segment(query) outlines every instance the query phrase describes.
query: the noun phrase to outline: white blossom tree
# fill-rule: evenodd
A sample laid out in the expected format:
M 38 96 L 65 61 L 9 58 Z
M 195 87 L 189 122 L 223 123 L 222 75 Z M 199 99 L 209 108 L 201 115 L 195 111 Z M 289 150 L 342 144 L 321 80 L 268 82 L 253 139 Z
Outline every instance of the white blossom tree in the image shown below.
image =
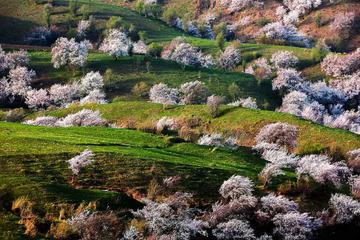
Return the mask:
M 5 90 L 8 96 L 13 96 L 11 97 L 19 96 L 24 97 L 27 95 L 27 91 L 31 89 L 30 84 L 32 80 L 35 75 L 35 73 L 33 70 L 29 70 L 25 67 L 17 67 L 9 71 L 9 75 L 7 80 L 5 83 Z
M 92 22 L 89 20 L 80 20 L 77 27 L 76 32 L 77 30 L 77 36 L 80 37 L 85 37 L 89 31 L 91 27 Z
M 52 55 L 52 61 L 54 68 L 59 68 L 62 66 L 81 67 L 85 66 L 89 51 L 92 47 L 88 39 L 78 43 L 73 38 L 69 40 L 69 39 L 61 37 L 57 39 L 51 51 Z
M 166 84 L 161 83 L 153 86 L 150 90 L 150 100 L 155 103 L 159 103 L 169 105 L 175 105 L 179 103 L 180 99 L 180 93 L 177 89 L 168 87 Z
M 75 83 L 76 84 L 65 84 L 67 85 L 56 84 L 52 85 L 49 90 L 49 94 L 52 104 L 59 106 L 64 107 L 80 97 L 81 93 L 81 90 L 79 84 Z
M 273 90 L 277 90 L 296 91 L 294 90 L 300 91 L 304 91 L 306 86 L 303 82 L 304 81 L 299 72 L 294 69 L 279 69 L 277 73 L 277 77 L 272 81 L 272 84 Z
M 80 99 L 80 104 L 87 104 L 91 103 L 102 104 L 108 103 L 107 102 L 105 98 L 106 97 L 104 92 L 102 90 L 98 89 L 93 89 L 95 90 L 90 91 L 84 98 Z
M 85 167 L 91 164 L 94 160 L 93 161 L 94 153 L 90 150 L 86 149 L 78 155 L 74 157 L 67 161 L 69 164 L 69 168 L 71 169 L 73 173 L 73 177 L 72 181 L 74 181 L 75 177 L 75 176 L 79 175 L 80 171 Z
M 359 70 L 360 66 L 360 48 L 359 48 L 353 52 L 346 55 L 332 54 L 328 54 L 323 60 L 321 64 L 321 67 L 323 71 L 327 74 L 335 77 L 339 77 L 352 74 Z
M 275 215 L 280 214 L 285 214 L 291 212 L 297 212 L 299 207 L 298 208 L 298 204 L 293 201 L 288 199 L 285 197 L 280 195 L 278 196 L 272 193 L 270 193 L 260 199 L 261 207 L 256 213 L 257 216 L 262 218 L 266 218 L 266 220 L 271 220 Z
M 280 51 L 273 53 L 270 60 L 273 65 L 278 69 L 295 68 L 297 65 L 299 61 L 299 59 L 295 56 L 293 52 L 287 51 Z
M 104 85 L 104 81 L 103 78 L 99 72 L 96 72 L 92 71 L 88 73 L 80 80 L 80 85 L 81 89 L 84 94 L 88 94 L 92 91 L 97 89 L 98 90 L 102 89 Z
M 105 38 L 99 48 L 99 50 L 117 58 L 123 56 L 127 56 L 129 55 L 132 48 L 132 43 L 131 41 L 126 34 L 116 29 L 110 29 L 107 34 Z
M 188 105 L 189 104 L 205 104 L 209 95 L 209 91 L 203 82 L 199 81 L 193 81 L 191 82 L 187 82 L 181 85 L 180 89 L 181 95 L 182 93 L 181 103 Z
M 28 120 L 24 122 L 24 124 L 38 126 L 40 126 L 55 127 L 58 120 L 58 118 L 50 116 L 42 116 L 37 118 L 33 120 Z
M 34 89 L 27 91 L 25 99 L 25 104 L 27 104 L 29 108 L 36 109 L 45 108 L 49 106 L 50 104 L 50 100 L 49 95 L 47 90 L 43 89 L 35 90 L 37 89 Z
M 232 45 L 227 47 L 226 48 L 221 54 L 219 58 L 218 63 L 219 67 L 227 70 L 231 70 L 235 68 L 241 61 L 241 54 L 239 49 L 235 46 Z

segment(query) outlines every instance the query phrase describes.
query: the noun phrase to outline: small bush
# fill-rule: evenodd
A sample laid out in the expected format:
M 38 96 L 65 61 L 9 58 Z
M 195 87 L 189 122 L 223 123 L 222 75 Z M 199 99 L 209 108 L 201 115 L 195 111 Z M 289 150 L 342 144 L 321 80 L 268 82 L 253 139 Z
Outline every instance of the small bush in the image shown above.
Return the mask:
M 322 25 L 322 21 L 320 13 L 317 13 L 315 17 L 315 20 L 314 20 L 317 27 L 321 27 Z
M 256 21 L 256 25 L 260 27 L 262 27 L 266 25 L 271 22 L 271 20 L 265 17 L 263 17 L 261 18 Z
M 151 43 L 148 48 L 147 53 L 148 56 L 155 57 L 160 57 L 161 55 L 161 51 L 162 53 L 163 48 L 162 46 L 156 43 Z
M 144 82 L 142 81 L 136 84 L 135 84 L 131 91 L 134 96 L 144 98 L 148 97 L 149 95 L 150 86 Z
M 22 108 L 18 108 L 10 110 L 5 114 L 4 120 L 10 122 L 17 122 L 22 121 L 25 116 L 25 110 Z

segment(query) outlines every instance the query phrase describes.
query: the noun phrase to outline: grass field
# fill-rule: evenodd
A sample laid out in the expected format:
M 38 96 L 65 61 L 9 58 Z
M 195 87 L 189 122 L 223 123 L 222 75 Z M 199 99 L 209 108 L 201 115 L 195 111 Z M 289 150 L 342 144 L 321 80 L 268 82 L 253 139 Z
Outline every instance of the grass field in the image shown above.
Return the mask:
M 347 151 L 355 149 L 360 145 L 360 137 L 357 135 L 344 130 L 330 128 L 307 121 L 298 118 L 289 114 L 270 111 L 253 110 L 235 107 L 223 106 L 221 116 L 217 118 L 211 118 L 207 111 L 206 106 L 197 105 L 187 106 L 175 106 L 165 110 L 161 105 L 141 102 L 121 101 L 103 105 L 75 106 L 65 109 L 37 113 L 36 116 L 47 115 L 61 117 L 78 111 L 82 108 L 99 109 L 103 116 L 111 122 L 121 124 L 128 122 L 134 122 L 136 127 L 140 129 L 153 125 L 159 119 L 163 116 L 169 116 L 188 119 L 193 118 L 197 118 L 201 119 L 200 131 L 205 131 L 219 133 L 230 136 L 234 135 L 238 137 L 242 145 L 250 146 L 254 143 L 254 139 L 260 128 L 267 124 L 280 121 L 296 125 L 299 129 L 298 145 L 295 151 L 301 154 L 304 153 L 335 152 L 340 153 L 344 156 Z M 34 114 L 27 117 L 34 118 Z

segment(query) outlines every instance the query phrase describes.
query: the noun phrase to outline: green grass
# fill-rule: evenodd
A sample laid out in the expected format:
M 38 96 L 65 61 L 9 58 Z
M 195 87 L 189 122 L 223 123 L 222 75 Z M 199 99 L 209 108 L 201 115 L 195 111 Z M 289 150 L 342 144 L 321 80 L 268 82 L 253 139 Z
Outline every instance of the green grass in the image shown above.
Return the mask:
M 235 135 L 239 137 L 243 145 L 250 146 L 254 143 L 254 139 L 260 128 L 267 124 L 280 121 L 293 124 L 299 127 L 299 133 L 297 151 L 299 153 L 306 152 L 315 146 L 320 147 L 325 151 L 339 151 L 344 154 L 346 152 L 360 147 L 360 136 L 344 130 L 330 128 L 301 119 L 289 114 L 270 111 L 264 111 L 225 106 L 222 107 L 222 115 L 217 118 L 211 118 L 207 112 L 206 106 L 199 105 L 179 106 L 175 106 L 165 110 L 161 105 L 134 101 L 121 101 L 103 105 L 91 105 L 84 107 L 76 106 L 66 109 L 36 113 L 39 116 L 48 114 L 50 115 L 60 117 L 76 112 L 83 108 L 99 109 L 103 116 L 111 122 L 118 123 L 125 123 L 129 121 L 134 121 L 140 130 L 143 126 L 153 124 L 163 116 L 170 116 L 182 118 L 200 118 L 202 121 L 201 131 L 219 132 L 228 135 Z M 34 114 L 28 117 L 33 118 Z

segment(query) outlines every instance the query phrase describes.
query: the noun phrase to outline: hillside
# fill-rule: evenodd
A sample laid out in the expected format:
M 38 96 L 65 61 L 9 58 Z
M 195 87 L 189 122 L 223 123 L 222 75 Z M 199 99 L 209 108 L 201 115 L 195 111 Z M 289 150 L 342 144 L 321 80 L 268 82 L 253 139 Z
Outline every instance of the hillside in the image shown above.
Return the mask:
M 221 133 L 225 135 L 238 137 L 242 145 L 247 146 L 252 146 L 256 135 L 263 126 L 269 123 L 280 121 L 289 123 L 298 126 L 300 130 L 297 151 L 300 154 L 327 152 L 335 154 L 344 154 L 348 151 L 357 147 L 360 143 L 360 137 L 354 134 L 341 130 L 328 128 L 320 125 L 305 121 L 288 114 L 269 111 L 262 111 L 226 106 L 222 108 L 220 117 L 212 118 L 208 113 L 206 107 L 200 105 L 194 106 L 180 106 L 163 109 L 161 105 L 149 103 L 137 102 L 120 101 L 104 105 L 74 106 L 68 109 L 52 111 L 42 112 L 36 114 L 37 116 L 48 115 L 62 117 L 70 113 L 74 113 L 83 108 L 98 109 L 108 121 L 125 127 L 129 124 L 135 128 L 147 130 L 153 129 L 157 120 L 164 116 L 168 116 L 183 119 L 199 119 L 202 124 L 198 127 L 200 132 Z M 35 117 L 31 115 L 26 118 L 31 119 Z
M 246 24 L 236 28 L 236 33 L 237 37 L 245 41 L 255 41 L 260 30 L 266 23 L 275 22 L 279 19 L 276 13 L 277 7 L 285 5 L 280 1 L 272 0 L 258 1 L 263 3 L 260 7 L 252 6 L 241 9 L 234 12 L 230 11 L 222 6 L 221 3 L 226 1 L 191 0 L 187 1 L 169 0 L 164 3 L 164 12 L 168 9 L 177 9 L 176 13 L 180 18 L 194 20 L 200 22 L 205 21 L 210 16 L 216 16 L 216 23 L 223 22 L 229 24 L 234 24 L 246 21 Z M 321 6 L 314 9 L 300 17 L 300 21 L 296 25 L 301 33 L 316 41 L 317 40 L 326 39 L 330 42 L 336 41 L 337 33 L 331 30 L 330 24 L 334 19 L 335 16 L 351 12 L 359 16 L 360 10 L 360 4 L 356 0 L 342 1 L 335 1 L 335 3 L 330 3 L 325 0 Z M 359 44 L 359 39 L 360 33 L 357 26 L 347 40 L 346 46 L 342 44 L 342 48 L 348 51 L 356 49 Z M 319 16 L 321 20 L 321 25 L 317 27 L 315 20 Z M 239 5 L 241 4 L 239 0 Z
M 360 4 L 358 0 L 106 0 L 0 0 L 0 240 L 60 239 L 65 240 L 233 240 L 357 240 L 360 232 Z

